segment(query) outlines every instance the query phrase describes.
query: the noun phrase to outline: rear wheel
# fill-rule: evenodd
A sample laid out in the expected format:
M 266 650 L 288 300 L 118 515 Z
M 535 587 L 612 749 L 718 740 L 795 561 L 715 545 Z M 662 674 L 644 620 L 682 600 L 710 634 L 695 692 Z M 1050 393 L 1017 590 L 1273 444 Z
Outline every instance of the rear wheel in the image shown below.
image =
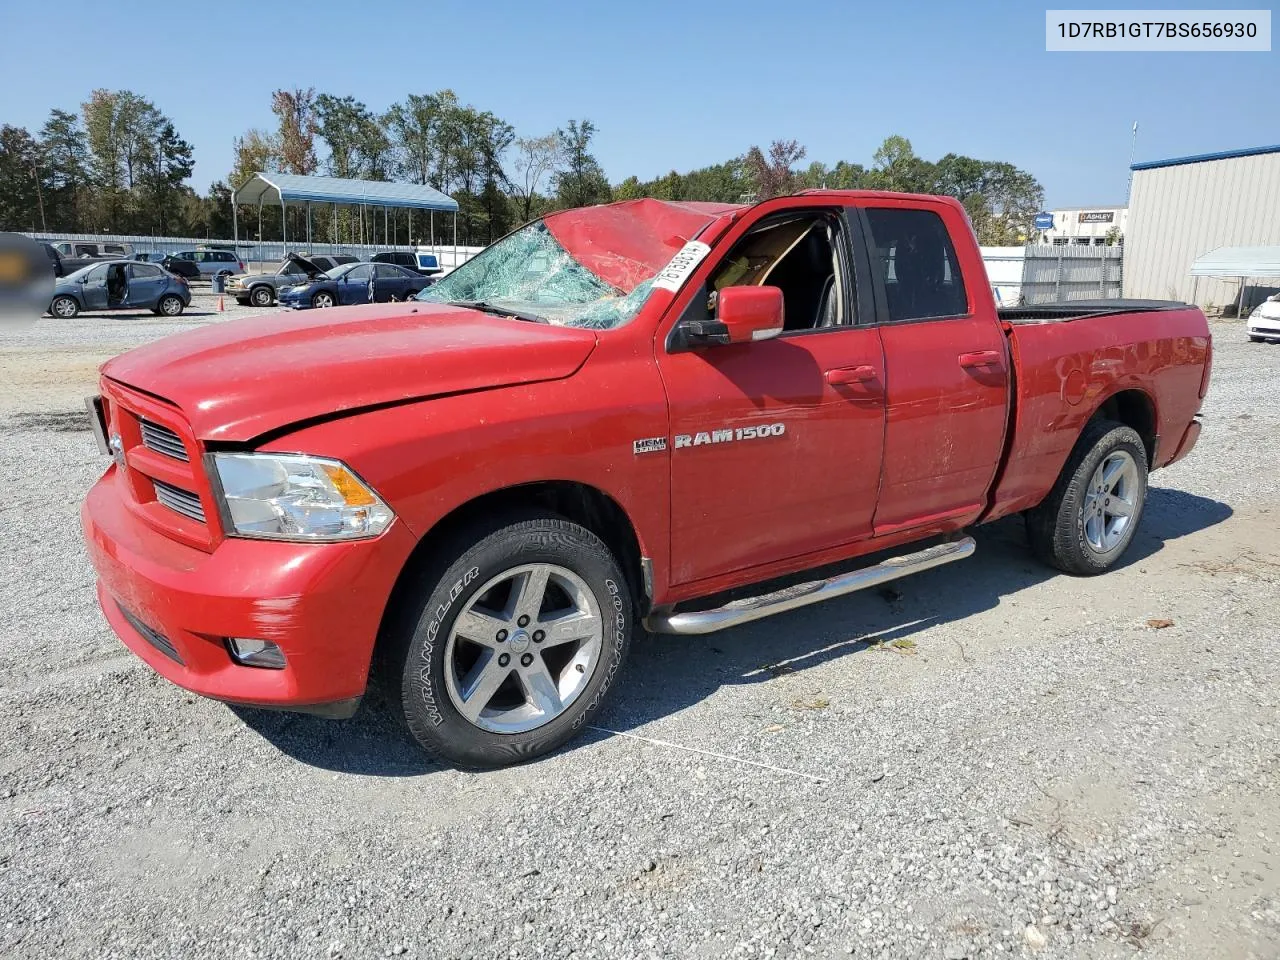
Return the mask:
M 1068 573 L 1087 575 L 1103 573 L 1118 561 L 1134 537 L 1145 504 L 1148 482 L 1147 454 L 1140 436 L 1131 428 L 1109 420 L 1095 420 L 1087 426 L 1045 502 L 1027 514 L 1027 528 L 1033 550 L 1044 561 Z
M 264 307 L 269 306 L 274 298 L 271 289 L 265 286 L 260 285 L 253 288 L 250 295 L 250 299 L 253 305 L 259 307 Z
M 79 304 L 73 297 L 67 296 L 58 296 L 53 299 L 50 307 L 50 311 L 54 316 L 65 319 L 75 318 L 81 310 Z
M 311 303 L 314 308 L 332 308 L 335 304 L 333 295 L 328 292 L 322 291 L 315 294 L 312 298 Z
M 184 309 L 184 304 L 180 297 L 173 295 L 166 295 L 160 299 L 157 305 L 158 312 L 163 316 L 174 317 L 181 315 Z
M 489 768 L 530 760 L 556 749 L 580 731 L 598 711 L 626 655 L 633 627 L 632 606 L 623 572 L 605 544 L 588 529 L 546 513 L 492 522 L 455 541 L 442 558 L 449 566 L 425 569 L 411 588 L 389 640 L 392 651 L 385 669 L 409 729 L 421 747 L 464 768 Z

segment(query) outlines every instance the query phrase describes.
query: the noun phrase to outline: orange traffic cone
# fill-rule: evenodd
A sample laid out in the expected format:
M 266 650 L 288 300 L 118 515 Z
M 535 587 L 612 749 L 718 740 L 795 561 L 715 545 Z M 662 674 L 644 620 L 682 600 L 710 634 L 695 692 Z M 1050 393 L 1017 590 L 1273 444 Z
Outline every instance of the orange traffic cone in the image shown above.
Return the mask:
M 224 312 L 225 309 L 224 304 L 224 299 L 222 295 L 219 296 L 217 311 L 220 312 Z

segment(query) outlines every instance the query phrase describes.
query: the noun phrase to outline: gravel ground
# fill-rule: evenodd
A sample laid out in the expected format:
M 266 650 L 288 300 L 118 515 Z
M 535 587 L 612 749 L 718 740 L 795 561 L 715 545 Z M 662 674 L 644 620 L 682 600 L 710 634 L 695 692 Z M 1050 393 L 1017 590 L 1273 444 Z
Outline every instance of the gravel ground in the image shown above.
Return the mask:
M 1016 521 L 981 530 L 976 558 L 902 581 L 894 589 L 854 596 L 709 637 L 641 640 L 601 727 L 545 761 L 489 774 L 466 774 L 424 763 L 375 702 L 345 723 L 226 708 L 171 687 L 126 653 L 98 616 L 75 515 L 80 499 L 103 465 L 79 412 L 102 358 L 157 336 L 216 319 L 205 296 L 187 317 L 48 321 L 0 343 L 0 482 L 5 490 L 0 617 L 0 951 L 0 957 L 943 957 L 1187 957 L 1280 957 L 1280 542 L 1274 472 L 1280 457 L 1280 349 L 1244 343 L 1238 325 L 1216 325 L 1217 357 L 1204 438 L 1190 460 L 1157 475 L 1143 527 L 1126 564 L 1101 580 L 1057 576 L 1031 560 Z

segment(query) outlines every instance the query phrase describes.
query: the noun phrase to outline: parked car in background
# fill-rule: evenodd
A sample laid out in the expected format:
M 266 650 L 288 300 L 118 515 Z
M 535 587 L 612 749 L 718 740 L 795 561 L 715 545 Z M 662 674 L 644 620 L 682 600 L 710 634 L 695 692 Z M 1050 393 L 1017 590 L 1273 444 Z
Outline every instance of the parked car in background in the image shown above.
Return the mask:
M 132 260 L 119 260 L 114 262 L 92 264 L 56 280 L 48 310 L 53 316 L 69 320 L 83 311 L 148 309 L 159 315 L 178 317 L 191 302 L 191 290 L 185 279 L 174 275 L 155 264 Z
M 222 250 L 198 250 L 182 251 L 171 255 L 170 260 L 194 263 L 200 276 L 212 277 L 220 275 L 227 276 L 238 273 L 244 273 L 247 269 L 245 263 L 233 252 Z
M 37 241 L 44 250 L 51 264 L 55 278 L 63 277 L 78 267 L 73 267 L 69 268 L 64 265 L 61 255 L 53 245 L 47 242 Z
M 53 246 L 62 258 L 66 260 L 110 258 L 130 258 L 133 254 L 133 246 L 127 243 L 80 241 L 54 241 Z
M 434 277 L 442 272 L 435 254 L 416 253 L 408 251 L 384 251 L 376 254 L 370 258 L 371 262 L 393 264 L 413 271 L 424 277 Z
M 266 307 L 275 302 L 280 288 L 317 279 L 325 272 L 346 264 L 359 262 L 356 257 L 345 255 L 316 255 L 304 256 L 290 252 L 273 273 L 240 274 L 231 276 L 226 282 L 226 292 L 242 304 Z
M 159 265 L 171 273 L 189 280 L 197 279 L 201 276 L 198 265 L 195 261 L 177 259 L 173 254 L 166 254 L 158 261 Z
M 1250 341 L 1255 342 L 1271 341 L 1275 342 L 1280 341 L 1280 294 L 1276 294 L 1259 304 L 1250 314 L 1247 321 L 1247 330 Z
M 321 308 L 375 302 L 403 301 L 412 297 L 430 285 L 429 280 L 406 268 L 386 263 L 357 263 L 342 266 L 299 284 L 281 288 L 278 294 L 280 305 L 296 309 Z

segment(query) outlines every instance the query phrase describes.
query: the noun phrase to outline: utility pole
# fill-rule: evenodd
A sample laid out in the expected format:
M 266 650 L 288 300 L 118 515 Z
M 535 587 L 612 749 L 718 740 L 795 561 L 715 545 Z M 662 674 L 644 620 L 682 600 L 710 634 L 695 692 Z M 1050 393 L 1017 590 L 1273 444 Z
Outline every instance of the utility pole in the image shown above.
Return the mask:
M 32 169 L 32 174 L 36 189 L 42 232 L 47 232 L 47 226 L 42 196 L 42 192 L 38 167 L 33 164 Z
M 1136 149 L 1136 142 L 1139 125 L 1135 120 L 1132 127 L 1132 132 L 1131 149 L 1129 161 L 1128 179 L 1126 190 L 1126 208 L 1129 206 L 1130 200 L 1133 175 L 1132 167 Z

